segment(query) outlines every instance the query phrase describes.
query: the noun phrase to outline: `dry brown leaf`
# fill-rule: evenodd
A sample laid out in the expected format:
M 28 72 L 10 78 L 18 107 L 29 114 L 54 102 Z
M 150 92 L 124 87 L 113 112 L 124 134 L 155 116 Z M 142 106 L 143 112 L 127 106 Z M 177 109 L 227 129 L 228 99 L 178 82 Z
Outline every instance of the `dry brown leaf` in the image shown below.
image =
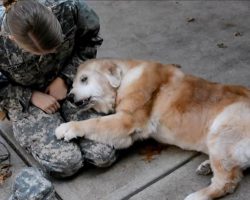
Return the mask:
M 236 37 L 244 35 L 240 32 L 235 32 L 234 35 Z
M 6 118 L 6 114 L 4 112 L 0 111 L 0 121 L 2 121 Z
M 220 48 L 227 48 L 227 46 L 223 43 L 219 43 L 216 45 Z
M 151 143 L 153 144 L 148 144 L 139 150 L 139 154 L 143 156 L 144 157 L 143 160 L 147 162 L 150 162 L 155 159 L 155 156 L 160 155 L 162 151 L 166 149 L 167 147 L 166 145 L 158 143 Z
M 0 185 L 2 185 L 6 179 L 9 179 L 7 178 L 11 177 L 12 173 L 13 172 L 9 171 L 4 174 L 0 174 Z
M 10 169 L 11 165 L 9 164 L 1 164 L 0 167 L 0 185 L 4 183 L 4 181 L 12 175 L 12 173 Z
M 194 22 L 195 20 L 196 19 L 192 17 L 188 17 L 187 20 L 187 22 Z

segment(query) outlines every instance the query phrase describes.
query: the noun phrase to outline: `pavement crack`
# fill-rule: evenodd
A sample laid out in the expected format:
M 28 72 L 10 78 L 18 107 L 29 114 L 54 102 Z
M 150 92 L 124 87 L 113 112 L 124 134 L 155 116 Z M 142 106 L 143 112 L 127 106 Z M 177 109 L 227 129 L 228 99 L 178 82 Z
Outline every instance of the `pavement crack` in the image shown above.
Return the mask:
M 133 192 L 122 198 L 121 200 L 127 200 L 144 190 L 160 180 L 171 174 L 175 171 L 183 166 L 197 157 L 201 155 L 201 153 L 198 153 L 189 158 L 185 160 L 176 166 L 159 176 L 149 182 L 137 189 Z

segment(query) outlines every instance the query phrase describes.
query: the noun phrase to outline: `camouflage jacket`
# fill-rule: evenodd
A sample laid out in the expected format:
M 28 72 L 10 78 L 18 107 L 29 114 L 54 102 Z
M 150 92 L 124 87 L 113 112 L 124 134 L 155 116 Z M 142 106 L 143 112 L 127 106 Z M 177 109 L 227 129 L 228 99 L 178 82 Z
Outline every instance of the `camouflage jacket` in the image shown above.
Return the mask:
M 102 40 L 98 35 L 100 27 L 99 19 L 95 12 L 91 9 L 81 0 L 39 0 L 39 2 L 52 9 L 52 11 L 58 19 L 61 25 L 65 39 L 58 53 L 50 54 L 42 56 L 33 55 L 22 50 L 16 44 L 3 34 L 6 30 L 5 26 L 5 14 L 3 6 L 0 6 L 0 23 L 1 27 L 0 44 L 0 80 L 0 101 L 7 98 L 10 99 L 15 98 L 24 108 L 28 107 L 31 95 L 33 90 L 38 90 L 42 91 L 58 76 L 63 77 L 67 84 L 71 82 L 75 74 L 79 63 L 87 59 L 93 58 L 96 56 L 97 46 L 101 45 Z M 5 84 L 6 80 L 4 76 L 7 78 L 7 84 Z

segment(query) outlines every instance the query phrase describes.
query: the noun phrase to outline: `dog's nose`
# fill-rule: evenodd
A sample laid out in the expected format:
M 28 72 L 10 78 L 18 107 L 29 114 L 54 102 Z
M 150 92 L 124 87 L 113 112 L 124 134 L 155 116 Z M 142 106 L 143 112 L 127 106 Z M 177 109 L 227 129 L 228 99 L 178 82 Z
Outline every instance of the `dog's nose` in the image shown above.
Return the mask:
M 75 95 L 72 93 L 71 93 L 67 96 L 67 100 L 71 102 L 72 103 L 74 103 L 74 99 Z

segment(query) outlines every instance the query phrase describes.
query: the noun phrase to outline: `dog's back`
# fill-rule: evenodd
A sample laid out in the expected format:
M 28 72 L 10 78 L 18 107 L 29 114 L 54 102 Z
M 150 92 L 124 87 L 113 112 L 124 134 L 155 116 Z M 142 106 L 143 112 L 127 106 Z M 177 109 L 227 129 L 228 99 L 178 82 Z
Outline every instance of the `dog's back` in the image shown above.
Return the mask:
M 165 131 L 167 131 L 167 135 L 171 134 L 168 130 L 172 132 L 171 136 L 172 140 L 171 141 L 167 140 L 165 142 L 177 145 L 185 149 L 191 149 L 208 153 L 206 142 L 207 135 L 211 126 L 217 115 L 223 111 L 229 105 L 239 102 L 245 103 L 246 102 L 250 102 L 250 91 L 243 87 L 218 84 L 209 82 L 203 79 L 187 75 L 185 75 L 182 80 L 177 81 L 173 84 L 164 84 L 161 89 L 158 95 L 157 103 L 155 104 L 153 118 L 157 118 Z M 154 137 L 158 137 L 157 133 Z

